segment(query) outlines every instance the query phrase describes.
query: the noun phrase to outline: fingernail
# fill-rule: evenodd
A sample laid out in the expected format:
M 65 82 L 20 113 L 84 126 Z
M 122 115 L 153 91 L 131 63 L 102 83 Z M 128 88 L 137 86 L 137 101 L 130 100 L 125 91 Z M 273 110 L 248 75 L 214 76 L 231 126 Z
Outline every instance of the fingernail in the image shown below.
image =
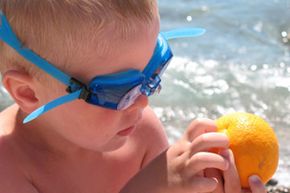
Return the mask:
M 261 182 L 260 183 L 260 179 L 257 175 L 253 175 L 249 177 L 249 182 L 253 184 L 260 184 Z

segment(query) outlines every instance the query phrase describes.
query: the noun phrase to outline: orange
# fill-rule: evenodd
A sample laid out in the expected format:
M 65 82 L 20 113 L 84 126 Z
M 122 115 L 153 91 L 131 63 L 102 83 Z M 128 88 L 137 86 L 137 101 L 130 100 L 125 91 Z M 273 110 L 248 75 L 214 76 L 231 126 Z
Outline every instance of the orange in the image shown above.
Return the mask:
M 273 129 L 270 126 L 265 120 L 258 116 L 253 114 L 241 112 L 237 112 L 231 114 L 225 115 L 217 119 L 216 121 L 218 129 L 218 132 L 222 132 L 226 133 L 229 138 L 230 142 L 230 148 L 234 154 L 235 162 L 240 178 L 241 185 L 245 188 L 249 187 L 248 181 L 248 177 L 254 174 L 258 175 L 265 184 L 271 177 L 272 177 L 276 170 L 278 165 L 279 155 L 279 148 L 278 141 Z

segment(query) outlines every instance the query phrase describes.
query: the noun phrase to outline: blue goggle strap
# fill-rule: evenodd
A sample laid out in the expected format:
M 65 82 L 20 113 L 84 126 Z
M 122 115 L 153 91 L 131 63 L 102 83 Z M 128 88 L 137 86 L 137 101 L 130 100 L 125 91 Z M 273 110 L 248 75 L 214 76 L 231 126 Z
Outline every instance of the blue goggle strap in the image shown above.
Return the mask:
M 179 29 L 172 30 L 165 32 L 161 32 L 161 34 L 166 38 L 164 39 L 169 40 L 179 38 L 194 37 L 202 35 L 206 32 L 206 30 L 202 28 L 183 28 Z
M 74 92 L 56 99 L 40 107 L 28 115 L 23 121 L 24 124 L 29 122 L 35 119 L 41 115 L 52 109 L 56 107 L 72 101 L 78 99 L 82 91 L 83 90 L 79 90 Z
M 71 77 L 60 70 L 54 66 L 44 59 L 39 56 L 31 50 L 23 46 L 12 29 L 6 17 L 0 9 L 0 18 L 1 16 L 0 25 L 0 40 L 4 42 L 14 49 L 18 53 L 27 60 L 34 64 L 38 67 L 58 80 L 66 85 L 70 85 L 71 81 Z M 48 111 L 56 107 L 74 100 L 78 99 L 83 91 L 83 89 L 79 89 L 79 90 L 59 98 L 48 103 L 35 110 L 24 119 L 23 123 L 27 123 Z
M 0 40 L 6 43 L 11 47 L 16 50 L 19 54 L 32 63 L 50 75 L 66 85 L 70 86 L 72 84 L 71 80 L 73 79 L 68 75 L 57 68 L 44 59 L 39 56 L 31 50 L 23 46 L 23 44 L 19 40 L 16 35 L 13 31 L 6 17 L 0 9 L 0 18 L 1 16 L 0 25 Z M 74 91 L 69 94 L 56 99 L 42 106 L 34 111 L 30 114 L 24 119 L 23 123 L 29 122 L 50 110 L 56 107 L 80 98 L 84 90 L 80 84 L 79 90 Z M 206 31 L 200 28 L 187 28 L 185 29 L 179 29 L 166 32 L 161 32 L 164 37 L 168 40 L 176 38 L 189 37 L 193 37 L 201 35 Z M 78 84 L 76 87 L 78 88 Z
M 205 33 L 205 30 L 201 28 L 184 28 L 180 29 L 177 29 L 165 32 L 161 32 L 158 37 L 158 39 L 155 50 L 151 59 L 144 70 L 143 71 L 144 76 L 145 74 L 146 79 L 146 83 L 141 88 L 142 93 L 148 96 L 153 95 L 161 80 L 161 75 L 160 72 L 164 71 L 169 62 L 173 55 L 167 41 L 168 40 L 176 38 L 195 37 L 201 35 Z
M 44 59 L 39 56 L 31 50 L 23 46 L 21 42 L 19 40 L 16 35 L 13 31 L 6 17 L 0 9 L 1 22 L 0 23 L 0 40 L 4 41 L 6 43 L 11 47 L 15 49 L 19 54 L 29 61 L 34 64 L 41 69 L 55 78 L 62 82 L 66 85 L 69 85 L 71 77 L 66 74 L 54 66 Z
M 177 29 L 165 32 L 160 32 L 160 33 L 158 37 L 157 46 L 155 49 L 161 50 L 158 52 L 154 52 L 152 57 L 150 61 L 151 65 L 147 65 L 143 72 L 144 73 L 146 77 L 151 76 L 152 73 L 159 67 L 160 63 L 163 58 L 164 57 L 168 58 L 170 54 L 168 51 L 169 49 L 168 50 L 169 45 L 167 44 L 166 40 L 169 40 L 179 38 L 194 37 L 202 35 L 205 33 L 205 29 L 201 28 L 180 28 L 182 29 Z M 154 55 L 157 53 L 159 55 Z

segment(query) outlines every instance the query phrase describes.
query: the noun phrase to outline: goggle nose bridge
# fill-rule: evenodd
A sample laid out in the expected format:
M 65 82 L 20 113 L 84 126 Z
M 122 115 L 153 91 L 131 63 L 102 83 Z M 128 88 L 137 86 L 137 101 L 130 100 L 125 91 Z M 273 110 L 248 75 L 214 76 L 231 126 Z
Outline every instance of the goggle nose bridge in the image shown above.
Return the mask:
M 160 76 L 156 74 L 154 78 L 150 77 L 149 80 L 147 80 L 145 84 L 142 85 L 141 89 L 141 93 L 144 95 L 149 96 L 155 93 L 156 90 L 160 90 L 161 88 L 160 84 L 161 80 Z

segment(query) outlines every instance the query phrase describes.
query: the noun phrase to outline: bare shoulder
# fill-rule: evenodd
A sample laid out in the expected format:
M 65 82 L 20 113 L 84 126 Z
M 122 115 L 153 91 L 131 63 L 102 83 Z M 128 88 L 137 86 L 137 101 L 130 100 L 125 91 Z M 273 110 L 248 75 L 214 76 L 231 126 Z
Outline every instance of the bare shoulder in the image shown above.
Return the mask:
M 137 137 L 141 139 L 139 140 L 145 148 L 145 157 L 144 157 L 142 166 L 144 166 L 148 164 L 152 159 L 156 157 L 162 152 L 168 148 L 168 142 L 166 134 L 161 122 L 160 121 L 154 112 L 151 107 L 148 106 L 144 111 L 143 117 L 142 120 L 139 125 L 137 131 Z
M 21 170 L 21 163 L 19 163 L 19 160 L 15 159 L 14 152 L 10 147 L 9 143 L 5 142 L 7 141 L 7 136 L 0 136 L 0 192 L 19 193 L 19 192 L 24 193 L 39 193 L 32 183 L 30 183 L 26 176 L 24 174 Z
M 17 106 L 13 105 L 0 113 L 0 192 L 18 193 L 39 193 L 34 187 L 32 183 L 30 183 L 27 177 L 22 170 L 23 162 L 17 158 L 19 158 L 18 154 L 13 145 L 13 141 L 11 135 L 12 130 L 11 129 L 11 125 L 13 125 L 13 117 L 17 110 Z

